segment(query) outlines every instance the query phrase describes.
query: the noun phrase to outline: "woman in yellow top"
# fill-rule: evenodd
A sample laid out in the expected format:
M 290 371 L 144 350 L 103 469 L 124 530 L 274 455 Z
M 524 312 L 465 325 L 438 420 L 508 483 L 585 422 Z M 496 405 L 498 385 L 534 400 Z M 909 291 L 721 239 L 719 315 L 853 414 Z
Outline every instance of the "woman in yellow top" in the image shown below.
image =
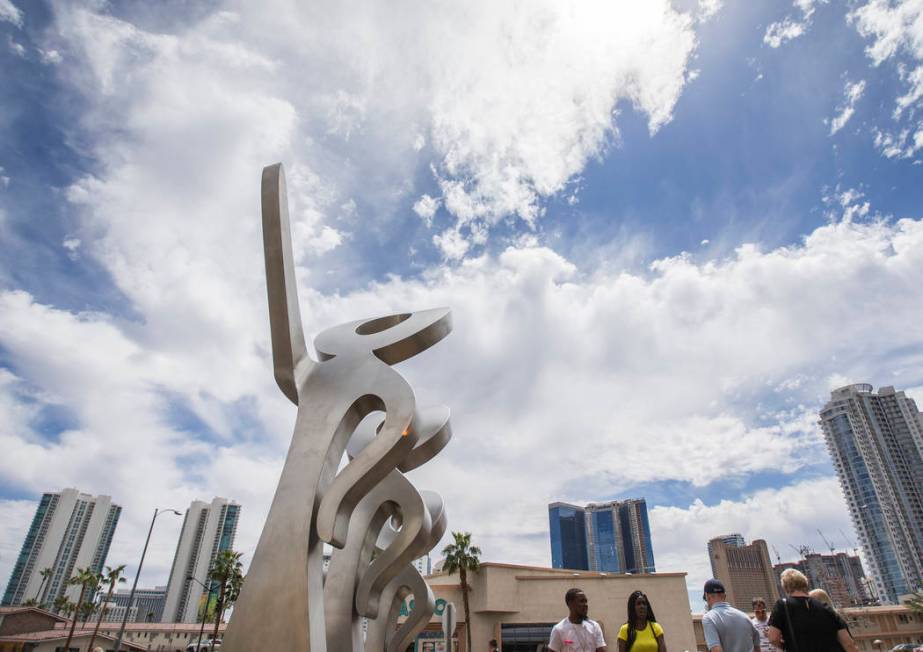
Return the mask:
M 618 635 L 618 652 L 666 652 L 663 629 L 656 621 L 653 611 L 646 595 L 640 591 L 635 591 L 629 596 L 627 608 L 628 621 L 621 626 Z

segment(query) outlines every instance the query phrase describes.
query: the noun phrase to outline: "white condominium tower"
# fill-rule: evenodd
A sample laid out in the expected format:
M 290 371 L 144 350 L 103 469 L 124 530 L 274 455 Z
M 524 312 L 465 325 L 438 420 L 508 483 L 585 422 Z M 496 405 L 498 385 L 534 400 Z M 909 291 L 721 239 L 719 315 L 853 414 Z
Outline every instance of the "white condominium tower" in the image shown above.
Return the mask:
M 27 600 L 35 600 L 38 604 L 49 607 L 64 594 L 75 603 L 81 587 L 66 585 L 77 569 L 88 568 L 97 572 L 102 570 L 122 508 L 113 504 L 110 496 L 93 496 L 81 493 L 77 489 L 69 488 L 60 492 L 43 494 L 25 539 L 2 601 L 3 605 L 18 605 Z M 49 568 L 51 573 L 42 573 Z
M 232 549 L 241 507 L 236 502 L 217 497 L 210 504 L 202 501 L 193 501 L 187 510 L 178 543 L 169 579 L 163 611 L 162 622 L 196 622 L 207 599 L 202 585 L 209 586 L 208 575 L 211 566 L 219 552 Z
M 892 387 L 883 387 L 875 394 L 870 384 L 855 384 L 835 390 L 820 414 L 823 431 L 857 532 L 861 540 L 869 570 L 882 602 L 897 603 L 900 597 L 923 587 L 923 418 L 914 401 Z

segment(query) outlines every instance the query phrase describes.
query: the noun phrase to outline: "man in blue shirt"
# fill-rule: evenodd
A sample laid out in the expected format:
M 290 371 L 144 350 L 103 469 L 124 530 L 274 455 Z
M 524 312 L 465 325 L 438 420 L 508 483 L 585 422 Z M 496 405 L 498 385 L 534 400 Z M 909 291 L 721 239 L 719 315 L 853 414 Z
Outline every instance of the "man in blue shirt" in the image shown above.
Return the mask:
M 708 611 L 703 616 L 702 621 L 707 651 L 712 652 L 759 652 L 760 648 L 759 634 L 746 614 L 730 605 L 726 600 L 725 588 L 721 582 L 715 579 L 710 579 L 705 583 L 703 598 L 708 603 Z

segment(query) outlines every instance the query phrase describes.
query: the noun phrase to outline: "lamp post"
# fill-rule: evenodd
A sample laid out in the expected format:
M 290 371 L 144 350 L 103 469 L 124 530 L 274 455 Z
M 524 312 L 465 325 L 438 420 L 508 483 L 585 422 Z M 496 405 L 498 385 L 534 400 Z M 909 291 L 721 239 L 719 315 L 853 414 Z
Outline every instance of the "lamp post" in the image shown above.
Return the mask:
M 202 618 L 202 622 L 196 645 L 195 652 L 200 652 L 201 639 L 203 635 L 204 629 L 206 622 L 207 610 L 212 592 L 211 585 L 207 586 L 193 576 L 189 576 L 185 579 L 188 581 L 193 581 L 197 583 L 207 591 L 205 604 L 203 608 Z
M 173 509 L 162 509 L 156 508 L 151 523 L 133 583 L 129 596 L 125 613 L 124 613 L 115 645 L 115 651 L 118 652 L 122 642 L 127 621 L 132 605 L 136 589 L 154 525 L 159 514 L 169 512 L 175 515 L 182 515 L 182 513 Z

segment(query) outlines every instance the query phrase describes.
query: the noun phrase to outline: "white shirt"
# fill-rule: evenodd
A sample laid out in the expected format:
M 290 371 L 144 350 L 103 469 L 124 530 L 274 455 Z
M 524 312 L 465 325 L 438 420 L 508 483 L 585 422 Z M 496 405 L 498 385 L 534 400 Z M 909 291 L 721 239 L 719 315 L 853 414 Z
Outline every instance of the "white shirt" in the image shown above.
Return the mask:
M 761 621 L 754 616 L 750 619 L 759 634 L 761 651 L 764 652 L 781 652 L 778 648 L 771 644 L 768 637 L 768 615 L 766 620 Z
M 587 619 L 578 624 L 571 622 L 569 618 L 565 618 L 553 627 L 548 647 L 554 652 L 594 652 L 598 648 L 606 646 L 600 626 L 594 621 Z

